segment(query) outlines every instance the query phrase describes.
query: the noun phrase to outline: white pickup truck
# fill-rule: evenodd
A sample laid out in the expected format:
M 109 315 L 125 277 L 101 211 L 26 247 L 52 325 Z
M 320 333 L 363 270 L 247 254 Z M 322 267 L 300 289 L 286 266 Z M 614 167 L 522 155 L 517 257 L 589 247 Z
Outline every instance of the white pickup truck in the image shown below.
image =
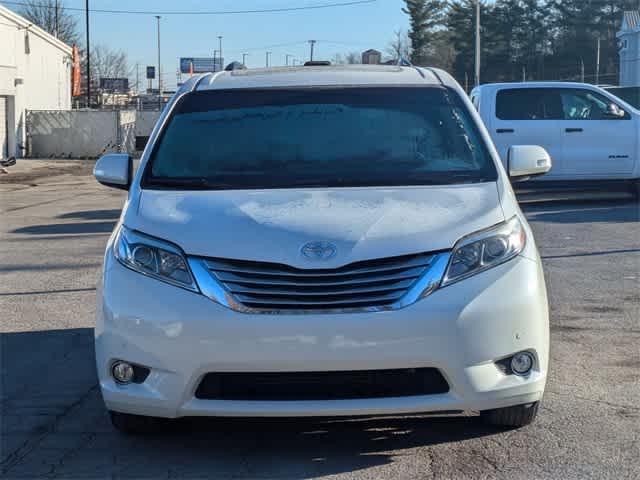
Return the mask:
M 593 183 L 612 181 L 631 188 L 640 197 L 640 112 L 614 95 L 600 88 L 588 84 L 551 82 L 526 82 L 481 85 L 471 92 L 471 99 L 487 127 L 504 164 L 508 163 L 507 154 L 511 145 L 541 145 L 550 153 L 553 163 L 551 171 L 538 181 L 547 182 L 551 181 Z

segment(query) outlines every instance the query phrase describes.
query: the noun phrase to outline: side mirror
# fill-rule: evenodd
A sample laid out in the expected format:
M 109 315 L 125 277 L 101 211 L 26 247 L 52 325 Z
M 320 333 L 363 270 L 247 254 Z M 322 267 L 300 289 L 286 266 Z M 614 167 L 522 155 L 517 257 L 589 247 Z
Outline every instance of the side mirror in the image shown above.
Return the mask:
M 114 154 L 107 154 L 99 158 L 94 168 L 94 176 L 99 183 L 110 187 L 128 190 L 133 177 L 133 163 L 129 154 L 112 153 Z
M 618 119 L 624 118 L 626 114 L 626 112 L 619 107 L 619 106 L 614 103 L 611 103 L 607 105 L 606 116 L 607 118 Z
M 518 146 L 511 146 L 508 153 L 508 168 L 510 179 L 517 181 L 521 181 L 547 173 L 552 168 L 552 162 L 549 154 L 543 147 L 537 146 L 520 145 Z

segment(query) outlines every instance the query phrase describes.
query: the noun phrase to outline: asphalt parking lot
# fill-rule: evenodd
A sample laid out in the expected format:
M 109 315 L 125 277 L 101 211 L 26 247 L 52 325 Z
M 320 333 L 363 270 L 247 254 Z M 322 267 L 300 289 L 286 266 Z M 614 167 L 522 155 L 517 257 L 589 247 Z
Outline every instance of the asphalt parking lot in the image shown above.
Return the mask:
M 178 423 L 172 431 L 153 437 L 123 437 L 113 430 L 102 404 L 94 370 L 93 331 L 95 286 L 105 243 L 118 217 L 125 193 L 99 186 L 89 174 L 91 165 L 69 162 L 27 164 L 24 160 L 12 174 L 0 176 L 0 406 L 0 468 L 4 478 L 296 478 L 319 477 L 344 478 L 612 478 L 640 478 L 640 207 L 633 199 L 532 203 L 524 206 L 543 256 L 551 305 L 551 371 L 546 394 L 537 422 L 522 430 L 502 431 L 488 428 L 470 416 L 445 417 L 429 416 L 382 418 L 297 420 L 189 420 Z

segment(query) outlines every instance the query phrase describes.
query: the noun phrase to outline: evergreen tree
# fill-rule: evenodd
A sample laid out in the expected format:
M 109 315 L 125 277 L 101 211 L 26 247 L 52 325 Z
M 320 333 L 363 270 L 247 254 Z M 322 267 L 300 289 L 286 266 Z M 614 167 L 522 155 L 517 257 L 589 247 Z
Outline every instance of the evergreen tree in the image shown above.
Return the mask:
M 580 80 L 581 62 L 585 65 L 585 81 L 595 82 L 597 44 L 600 37 L 600 83 L 616 83 L 618 78 L 619 59 L 616 35 L 620 28 L 624 11 L 638 9 L 638 0 L 494 0 L 481 0 L 481 79 L 483 83 L 499 81 L 521 81 L 524 73 L 527 80 Z M 423 0 L 406 0 L 407 7 L 403 10 L 411 16 L 410 36 L 413 46 L 412 57 L 413 63 L 437 65 L 450 70 L 460 83 L 473 82 L 475 41 L 475 12 L 476 0 L 452 0 L 442 9 L 442 3 Z
M 475 67 L 475 42 L 476 0 L 456 0 L 450 4 L 447 14 L 446 26 L 449 31 L 450 40 L 456 52 L 453 64 L 453 74 L 459 82 L 473 83 Z M 487 29 L 487 23 L 491 17 L 494 7 L 489 4 L 482 4 L 480 17 L 481 23 L 481 52 L 482 64 L 481 79 L 486 73 L 486 67 L 491 64 L 486 59 L 494 40 L 489 38 L 494 33 Z
M 401 10 L 410 16 L 410 26 L 409 37 L 411 41 L 411 60 L 413 64 L 420 65 L 425 65 L 429 57 L 433 52 L 433 47 L 432 42 L 436 35 L 436 29 L 443 23 L 446 4 L 444 0 L 405 0 L 406 7 Z

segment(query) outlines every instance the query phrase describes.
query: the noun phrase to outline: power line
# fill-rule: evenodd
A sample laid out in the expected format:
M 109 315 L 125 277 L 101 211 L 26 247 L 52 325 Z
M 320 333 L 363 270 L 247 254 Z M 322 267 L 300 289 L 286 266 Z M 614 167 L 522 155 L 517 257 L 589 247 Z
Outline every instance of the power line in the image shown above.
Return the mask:
M 246 47 L 242 48 L 228 49 L 229 52 L 236 52 L 259 51 L 269 50 L 273 49 L 286 48 L 295 46 L 308 45 L 308 40 L 302 40 L 285 43 L 268 45 L 257 47 Z M 336 41 L 326 40 L 317 40 L 317 43 L 348 46 L 356 47 L 363 46 L 369 46 L 369 43 L 351 42 Z
M 240 10 L 195 11 L 162 11 L 128 10 L 96 9 L 89 9 L 93 13 L 120 14 L 143 15 L 219 15 L 242 14 L 271 13 L 281 13 L 320 9 L 361 5 L 374 3 L 379 0 L 354 0 L 350 1 L 293 7 L 289 7 L 262 9 Z M 30 3 L 11 1 L 1 1 L 5 4 L 19 6 L 33 6 L 43 8 L 56 8 L 51 5 Z M 85 8 L 69 7 L 64 7 L 64 10 L 73 11 L 84 12 Z
M 258 47 L 241 48 L 231 49 L 227 50 L 231 52 L 235 52 L 244 51 L 242 52 L 251 51 L 258 51 L 272 49 L 282 48 L 294 46 L 299 45 L 307 44 L 307 40 L 303 40 L 299 41 L 285 43 L 270 45 Z

